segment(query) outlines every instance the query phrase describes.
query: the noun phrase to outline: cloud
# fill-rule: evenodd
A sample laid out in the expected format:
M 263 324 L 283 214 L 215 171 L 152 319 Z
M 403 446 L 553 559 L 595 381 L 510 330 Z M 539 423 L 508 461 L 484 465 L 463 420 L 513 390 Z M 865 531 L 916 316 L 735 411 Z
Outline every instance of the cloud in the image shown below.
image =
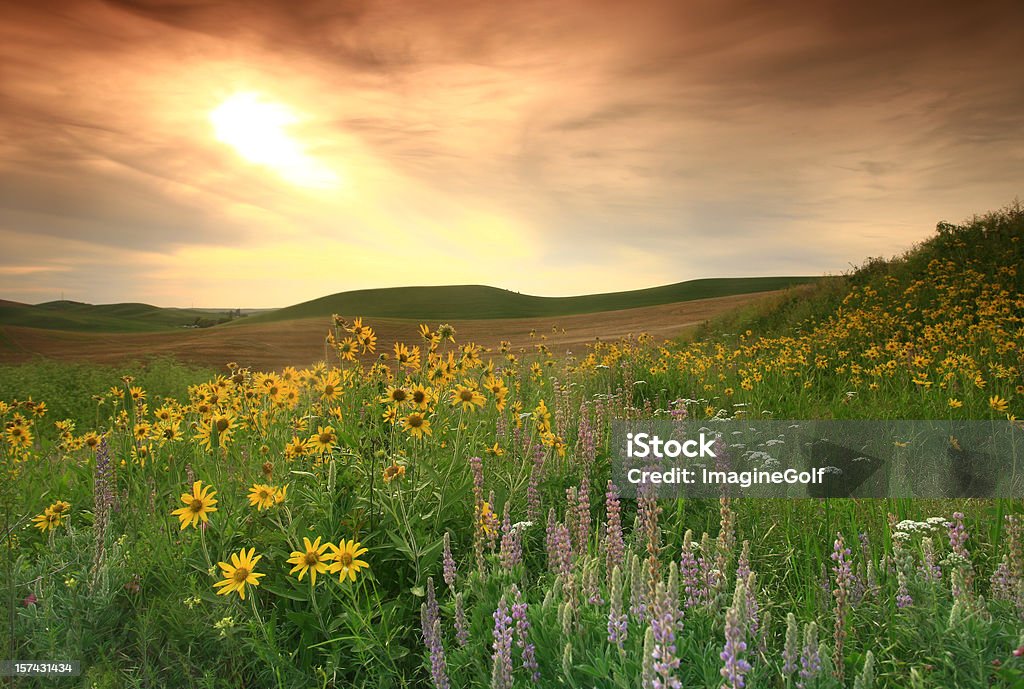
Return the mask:
M 0 59 L 8 66 L 0 92 L 0 230 L 20 239 L 5 254 L 3 266 L 61 266 L 60 279 L 83 290 L 74 298 L 130 300 L 145 292 L 167 304 L 188 285 L 198 256 L 217 255 L 222 275 L 239 275 L 271 246 L 297 261 L 305 247 L 383 267 L 412 246 L 411 266 L 332 273 L 326 266 L 281 264 L 280 278 L 294 281 L 296 301 L 341 289 L 421 282 L 480 282 L 546 294 L 599 291 L 716 275 L 814 274 L 843 269 L 869 255 L 894 254 L 925 236 L 938 219 L 956 219 L 1003 205 L 1019 193 L 1024 173 L 1024 92 L 1017 88 L 1024 47 L 1013 27 L 1024 21 L 1024 6 L 1016 2 L 945 3 L 721 2 L 574 0 L 503 3 L 380 1 L 43 0 L 11 6 L 0 21 Z M 303 116 L 290 131 L 308 155 L 343 181 L 331 194 L 298 188 L 245 161 L 212 137 L 208 113 L 230 96 L 244 90 L 284 103 Z M 55 274 L 42 270 L 18 275 L 0 271 L 0 295 L 26 298 Z M 75 260 L 88 254 L 118 278 L 100 287 Z M 282 291 L 269 282 L 247 281 L 245 296 L 276 304 Z M 197 300 L 216 306 L 236 287 L 209 280 Z M 150 273 L 122 268 L 153 260 L 160 266 L 161 288 Z

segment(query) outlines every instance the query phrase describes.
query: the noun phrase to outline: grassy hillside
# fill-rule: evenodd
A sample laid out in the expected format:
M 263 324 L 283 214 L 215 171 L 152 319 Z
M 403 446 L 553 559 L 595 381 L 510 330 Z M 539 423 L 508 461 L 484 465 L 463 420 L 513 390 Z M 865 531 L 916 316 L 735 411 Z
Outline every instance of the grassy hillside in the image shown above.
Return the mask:
M 671 353 L 667 350 L 647 368 L 653 372 L 652 387 L 680 397 L 701 397 L 712 413 L 770 414 L 777 418 L 985 418 L 1024 414 L 1020 356 L 1024 343 L 1024 208 L 1014 206 L 958 224 L 940 223 L 934 236 L 902 255 L 888 260 L 873 258 L 847 276 L 781 294 L 778 299 L 729 314 Z
M 708 324 L 698 337 L 717 338 L 748 330 L 759 335 L 796 335 L 813 330 L 821 324 L 848 316 L 853 305 L 863 300 L 865 292 L 879 296 L 882 306 L 902 315 L 918 328 L 927 319 L 932 301 L 944 296 L 955 300 L 956 313 L 970 313 L 978 308 L 977 299 L 989 299 L 993 290 L 1002 289 L 1018 299 L 1012 316 L 1024 316 L 1024 307 L 1018 298 L 1024 290 L 1024 272 L 1017 268 L 1024 263 L 1024 209 L 1015 204 L 1001 210 L 974 217 L 960 224 L 939 222 L 933 236 L 897 256 L 887 259 L 880 257 L 869 258 L 850 273 L 782 294 L 776 299 L 733 311 Z M 954 277 L 958 270 L 972 280 L 970 287 L 956 286 Z M 972 322 L 978 322 L 978 316 L 971 316 Z
M 371 289 L 338 293 L 248 318 L 244 322 L 267 322 L 316 317 L 329 317 L 334 313 L 356 316 L 444 320 L 520 318 L 562 316 L 659 305 L 699 299 L 782 289 L 819 280 L 811 277 L 759 277 L 755 278 L 723 278 L 695 280 L 647 289 L 570 297 L 539 297 L 481 285 Z
M 8 301 L 0 301 L 0 325 L 13 325 L 49 329 L 88 332 L 143 332 L 197 325 L 209 326 L 226 317 L 226 314 L 214 314 L 204 310 L 164 308 L 138 303 L 96 305 L 64 300 L 31 305 Z

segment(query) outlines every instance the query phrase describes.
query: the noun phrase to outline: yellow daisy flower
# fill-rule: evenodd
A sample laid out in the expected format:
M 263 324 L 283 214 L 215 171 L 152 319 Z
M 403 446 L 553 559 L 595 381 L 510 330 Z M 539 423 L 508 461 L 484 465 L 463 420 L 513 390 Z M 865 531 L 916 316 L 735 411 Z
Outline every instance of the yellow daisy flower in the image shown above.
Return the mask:
M 335 556 L 325 551 L 333 547 L 331 543 L 321 543 L 321 537 L 317 537 L 313 543 L 308 538 L 304 538 L 304 551 L 293 551 L 287 562 L 295 566 L 288 573 L 293 574 L 298 572 L 298 578 L 301 582 L 307 571 L 310 575 L 311 585 L 315 585 L 317 574 L 329 572 L 330 566 L 328 562 Z
M 272 486 L 265 484 L 253 484 L 250 490 L 248 497 L 251 506 L 257 507 L 259 511 L 273 506 L 275 502 L 276 489 Z
M 212 506 L 218 502 L 214 497 L 217 492 L 209 485 L 203 487 L 201 479 L 193 483 L 192 493 L 182 493 L 181 500 L 186 506 L 170 512 L 181 520 L 181 531 L 191 524 L 194 528 L 199 521 L 208 522 L 208 514 L 218 509 Z
M 339 582 L 343 582 L 347 576 L 350 581 L 355 581 L 357 573 L 362 569 L 369 567 L 368 563 L 358 558 L 369 550 L 360 546 L 362 545 L 352 540 L 347 541 L 341 540 L 338 546 L 331 545 L 334 552 L 332 556 L 333 562 L 330 568 L 330 573 L 339 573 Z
M 254 571 L 255 566 L 263 555 L 254 556 L 254 547 L 247 552 L 244 548 L 237 553 L 230 556 L 231 563 L 219 562 L 218 566 L 222 569 L 223 580 L 214 583 L 214 587 L 219 587 L 218 595 L 226 595 L 236 590 L 243 601 L 246 595 L 246 584 L 254 586 L 260 585 L 258 579 L 266 575 Z

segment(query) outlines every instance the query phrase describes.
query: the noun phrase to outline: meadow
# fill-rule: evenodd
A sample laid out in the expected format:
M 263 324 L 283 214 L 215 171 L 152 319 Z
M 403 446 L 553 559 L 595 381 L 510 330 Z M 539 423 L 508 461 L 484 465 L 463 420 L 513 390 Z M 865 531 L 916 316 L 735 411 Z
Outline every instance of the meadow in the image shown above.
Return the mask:
M 625 500 L 609 481 L 609 424 L 614 418 L 769 418 L 980 419 L 1013 424 L 1024 399 L 1020 354 L 1024 345 L 1024 211 L 1013 207 L 956 225 L 941 223 L 933 237 L 895 260 L 872 259 L 847 276 L 787 292 L 716 320 L 687 340 L 663 341 L 644 334 L 594 342 L 574 355 L 555 354 L 544 332 L 533 333 L 531 347 L 474 345 L 447 323 L 425 324 L 385 350 L 370 320 L 337 316 L 327 320 L 329 362 L 262 372 L 229 362 L 219 375 L 166 363 L 136 370 L 84 369 L 64 383 L 66 364 L 12 366 L 1 370 L 4 550 L 1 587 L 11 610 L 0 637 L 6 658 L 83 661 L 81 677 L 40 681 L 39 686 L 124 687 L 720 687 L 835 688 L 1015 687 L 1024 684 L 1024 525 L 1018 500 L 754 500 L 723 495 L 717 500 Z

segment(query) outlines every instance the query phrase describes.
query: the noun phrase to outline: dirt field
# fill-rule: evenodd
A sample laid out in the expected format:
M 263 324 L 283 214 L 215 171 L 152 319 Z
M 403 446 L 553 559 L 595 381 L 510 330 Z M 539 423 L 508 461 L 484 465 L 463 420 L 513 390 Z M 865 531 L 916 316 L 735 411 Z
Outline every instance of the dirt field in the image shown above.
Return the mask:
M 325 359 L 324 339 L 330 324 L 328 319 L 316 318 L 273 323 L 151 333 L 81 333 L 9 326 L 0 326 L 0 363 L 13 363 L 44 357 L 58 360 L 115 363 L 157 356 L 169 356 L 184 361 L 219 368 L 229 361 L 263 370 L 279 369 L 289 365 L 303 366 Z M 539 343 L 542 334 L 547 337 L 546 343 L 553 352 L 582 351 L 585 344 L 595 339 L 614 340 L 629 333 L 647 332 L 659 339 L 676 337 L 691 327 L 735 307 L 771 297 L 779 292 L 763 292 L 634 309 L 552 318 L 453 321 L 459 342 L 473 341 L 486 346 L 496 346 L 502 340 L 509 340 L 515 349 Z M 389 350 L 396 340 L 414 344 L 420 342 L 416 321 L 366 318 L 364 322 L 374 328 L 378 336 L 378 352 Z M 530 330 L 536 330 L 537 338 L 530 338 Z

